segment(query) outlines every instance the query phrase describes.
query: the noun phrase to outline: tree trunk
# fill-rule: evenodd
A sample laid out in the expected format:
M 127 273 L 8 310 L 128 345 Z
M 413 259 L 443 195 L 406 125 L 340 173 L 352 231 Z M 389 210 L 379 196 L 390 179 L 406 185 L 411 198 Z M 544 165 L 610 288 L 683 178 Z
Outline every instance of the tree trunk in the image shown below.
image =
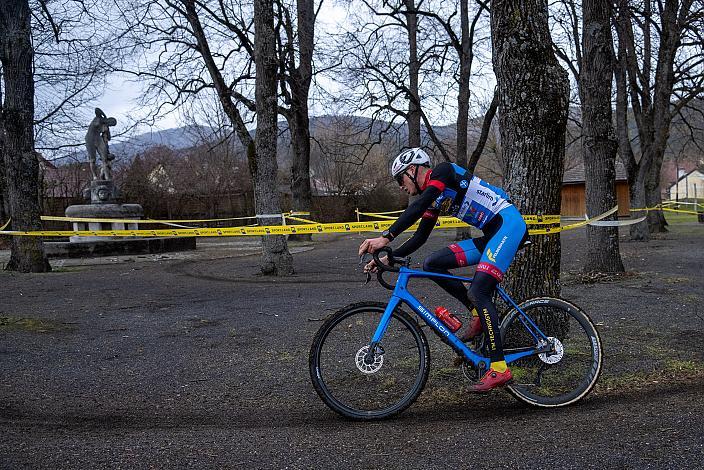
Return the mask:
M 255 87 L 255 96 L 257 107 L 257 124 L 254 150 L 250 144 L 249 152 L 254 152 L 255 170 L 253 175 L 255 198 L 255 209 L 258 216 L 259 223 L 265 225 L 281 223 L 281 209 L 277 183 L 277 124 L 278 108 L 276 88 L 277 82 L 277 70 L 276 41 L 272 3 L 265 0 L 255 0 L 254 5 L 256 78 Z M 281 275 L 293 275 L 293 259 L 287 248 L 286 236 L 262 236 L 263 256 L 261 269 L 264 274 Z
M 499 99 L 497 88 L 494 91 L 492 100 L 485 114 L 479 139 L 467 165 L 467 169 L 472 173 L 474 173 L 481 155 L 484 149 L 491 129 L 492 123 L 497 111 Z
M 632 217 L 639 218 L 647 212 L 636 211 L 632 209 L 645 208 L 645 193 L 642 173 L 646 166 L 644 161 L 637 162 L 634 154 L 629 132 L 628 117 L 629 76 L 628 78 L 629 62 L 629 38 L 630 16 L 628 8 L 628 0 L 618 0 L 618 14 L 616 20 L 616 29 L 618 36 L 618 52 L 616 58 L 616 64 L 614 69 L 616 86 L 616 124 L 619 154 L 622 162 L 626 168 L 629 186 L 629 193 L 631 212 Z M 628 226 L 631 240 L 638 241 L 646 241 L 650 238 L 646 221 Z
M 411 13 L 415 11 L 414 0 L 404 0 L 407 12 L 406 14 L 409 45 L 409 87 L 410 91 L 413 96 L 408 97 L 409 101 L 409 107 L 407 116 L 408 132 L 408 147 L 420 147 L 421 143 L 421 135 L 420 131 L 421 119 L 420 103 L 418 85 L 418 79 L 420 67 L 417 55 L 417 13 Z
M 548 27 L 548 11 L 546 2 L 538 0 L 524 0 L 518 1 L 494 0 L 491 10 L 491 28 L 493 51 L 493 65 L 499 92 L 499 122 L 502 146 L 506 163 L 505 174 L 505 189 L 523 214 L 559 214 L 561 203 L 560 191 L 563 171 L 565 138 L 569 91 L 567 72 L 559 65 L 552 50 L 552 43 Z M 533 237 L 534 245 L 524 254 L 518 254 L 508 277 L 508 287 L 517 300 L 537 295 L 558 295 L 560 291 L 560 240 L 557 235 Z
M 312 66 L 314 42 L 314 6 L 312 0 L 297 0 L 297 13 L 299 52 L 299 65 L 292 75 L 291 85 L 291 119 L 288 120 L 294 154 L 293 157 L 291 187 L 292 195 L 292 211 L 309 212 L 312 206 L 312 198 L 310 180 L 310 134 L 308 101 L 310 85 L 312 77 Z M 301 240 L 310 240 L 312 235 L 304 234 L 289 237 Z
M 582 61 L 580 72 L 579 88 L 582 111 L 582 151 L 585 168 L 586 204 L 587 214 L 592 217 L 607 211 L 617 204 L 615 185 L 615 163 L 617 146 L 612 123 L 611 94 L 613 70 L 612 58 L 611 17 L 611 0 L 583 0 L 582 5 L 583 14 Z M 624 272 L 619 250 L 618 228 L 587 226 L 587 257 L 584 267 L 584 272 Z M 617 220 L 619 214 L 615 213 L 605 220 Z
M 5 156 L 3 138 L 4 134 L 2 116 L 3 116 L 2 103 L 2 85 L 0 82 L 0 227 L 6 223 L 9 218 L 9 208 L 7 208 L 6 184 L 5 161 Z
M 4 88 L 5 92 L 2 118 L 4 131 L 6 192 L 8 200 L 13 230 L 33 231 L 41 229 L 39 196 L 39 167 L 37 155 L 34 151 L 34 137 L 33 130 L 34 108 L 33 52 L 31 40 L 30 9 L 27 0 L 0 0 L 0 58 L 4 72 Z M 45 272 L 51 270 L 40 237 L 13 237 L 11 241 L 11 257 L 5 269 L 26 272 Z
M 458 80 L 458 112 L 456 124 L 456 161 L 459 166 L 467 168 L 467 151 L 468 116 L 470 92 L 469 87 L 471 68 L 471 51 L 472 45 L 470 41 L 469 24 L 468 0 L 460 0 L 460 17 L 461 35 L 460 72 Z
M 276 55 L 272 5 L 259 0 L 254 3 L 255 15 L 255 58 L 256 66 L 255 95 L 257 111 L 257 125 L 256 138 L 264 141 L 255 143 L 233 99 L 233 94 L 212 55 L 209 44 L 197 12 L 195 0 L 183 0 L 186 17 L 191 26 L 191 31 L 198 44 L 198 51 L 201 55 L 211 78 L 221 104 L 243 147 L 247 149 L 247 161 L 254 188 L 255 208 L 256 214 L 266 216 L 258 219 L 261 225 L 280 225 L 282 221 L 280 216 L 281 210 L 278 188 L 276 183 L 278 168 L 276 158 L 277 117 L 276 76 L 277 59 Z M 264 274 L 288 275 L 293 272 L 292 258 L 288 250 L 285 236 L 268 236 L 262 238 L 263 251 L 261 269 Z
M 643 208 L 647 206 L 646 199 L 646 193 L 644 183 L 642 177 L 637 177 L 630 186 L 629 192 L 631 206 L 637 208 Z M 646 222 L 630 225 L 630 238 L 634 241 L 648 241 L 650 238 L 650 233 Z M 632 216 L 639 218 L 648 213 L 637 211 Z

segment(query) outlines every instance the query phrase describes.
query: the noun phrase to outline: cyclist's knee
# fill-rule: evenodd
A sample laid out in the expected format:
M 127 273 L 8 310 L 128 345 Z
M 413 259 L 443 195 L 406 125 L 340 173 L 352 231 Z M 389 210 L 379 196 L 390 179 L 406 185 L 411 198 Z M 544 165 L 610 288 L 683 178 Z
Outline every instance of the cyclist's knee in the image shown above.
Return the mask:
M 476 303 L 483 302 L 491 302 L 493 294 L 497 284 L 496 279 L 492 276 L 482 272 L 479 272 L 474 275 L 473 281 L 469 290 L 470 299 Z
M 428 256 L 424 261 L 422 270 L 434 272 L 445 272 L 454 267 L 454 256 L 450 250 L 446 248 L 437 251 Z
M 424 261 L 423 266 L 423 270 L 433 272 L 441 271 L 444 269 L 439 268 L 437 264 L 437 260 L 432 256 L 434 255 L 429 255 Z

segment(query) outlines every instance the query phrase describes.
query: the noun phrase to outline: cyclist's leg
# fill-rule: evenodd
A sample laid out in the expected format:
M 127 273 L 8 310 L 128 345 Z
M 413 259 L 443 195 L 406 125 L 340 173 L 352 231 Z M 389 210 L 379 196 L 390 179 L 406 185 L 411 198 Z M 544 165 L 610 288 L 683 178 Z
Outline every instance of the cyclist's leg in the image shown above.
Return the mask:
M 510 206 L 499 213 L 496 217 L 501 217 L 499 227 L 486 242 L 470 291 L 470 298 L 477 306 L 487 337 L 492 370 L 499 373 L 503 373 L 507 370 L 499 330 L 499 319 L 493 300 L 493 296 L 497 285 L 503 278 L 519 247 L 527 235 L 527 227 L 516 207 Z
M 441 249 L 433 253 L 424 260 L 423 270 L 444 274 L 451 274 L 449 270 L 469 265 L 477 264 L 481 256 L 481 253 L 470 240 L 465 240 L 462 247 L 459 243 Z M 460 281 L 455 279 L 437 278 L 432 278 L 436 283 L 453 297 L 457 299 L 471 311 L 473 307 L 468 297 L 468 291 L 464 284 Z

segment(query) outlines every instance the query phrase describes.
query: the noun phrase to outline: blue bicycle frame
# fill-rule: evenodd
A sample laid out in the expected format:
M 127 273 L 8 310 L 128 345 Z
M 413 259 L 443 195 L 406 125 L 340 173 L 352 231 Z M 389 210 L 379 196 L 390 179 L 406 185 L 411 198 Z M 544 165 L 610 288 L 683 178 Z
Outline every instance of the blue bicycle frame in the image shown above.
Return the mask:
M 370 350 L 374 351 L 376 347 L 381 341 L 389 323 L 393 312 L 402 301 L 419 315 L 437 334 L 446 338 L 454 350 L 473 363 L 477 367 L 483 363 L 484 367 L 488 369 L 490 365 L 490 359 L 479 355 L 469 348 L 447 328 L 445 324 L 432 313 L 417 299 L 407 289 L 408 281 L 412 278 L 443 278 L 454 279 L 471 283 L 474 278 L 470 278 L 416 270 L 400 267 L 397 281 L 390 300 L 371 341 Z M 523 357 L 538 354 L 544 352 L 540 346 L 549 344 L 547 336 L 538 327 L 519 307 L 500 286 L 497 286 L 497 292 L 504 301 L 517 310 L 520 320 L 526 329 L 536 342 L 536 347 L 520 348 L 505 355 L 505 361 L 509 364 Z

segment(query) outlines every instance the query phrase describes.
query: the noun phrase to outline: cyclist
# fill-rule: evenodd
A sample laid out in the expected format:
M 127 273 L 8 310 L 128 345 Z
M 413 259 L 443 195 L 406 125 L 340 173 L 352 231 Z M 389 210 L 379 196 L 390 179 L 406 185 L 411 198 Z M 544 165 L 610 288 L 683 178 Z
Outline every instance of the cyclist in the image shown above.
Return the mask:
M 434 280 L 446 291 L 465 305 L 472 313 L 470 325 L 460 337 L 465 342 L 483 331 L 487 334 L 491 364 L 489 369 L 470 390 L 484 392 L 505 384 L 513 378 L 504 359 L 497 312 L 492 299 L 497 285 L 502 279 L 517 251 L 527 238 L 527 227 L 520 213 L 503 190 L 485 182 L 458 165 L 444 162 L 431 169 L 429 156 L 420 148 L 411 148 L 398 155 L 392 163 L 391 173 L 403 191 L 419 196 L 380 237 L 364 240 L 359 249 L 359 255 L 373 252 L 385 246 L 420 219 L 419 227 L 412 237 L 395 250 L 393 254 L 401 257 L 411 254 L 426 242 L 440 214 L 448 214 L 482 230 L 484 236 L 457 242 L 433 253 L 425 260 L 423 270 L 448 274 L 450 269 L 477 264 L 476 273 L 469 291 L 460 280 L 438 278 Z M 365 271 L 375 272 L 377 269 L 373 260 L 365 266 Z

